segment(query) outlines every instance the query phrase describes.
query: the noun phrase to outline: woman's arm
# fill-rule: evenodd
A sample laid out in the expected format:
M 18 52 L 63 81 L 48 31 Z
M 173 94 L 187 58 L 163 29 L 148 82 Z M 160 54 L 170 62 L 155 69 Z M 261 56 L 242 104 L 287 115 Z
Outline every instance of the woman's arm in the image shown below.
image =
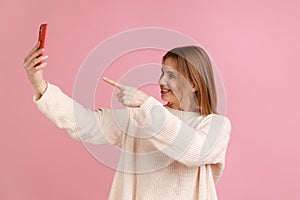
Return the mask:
M 34 101 L 40 110 L 59 127 L 67 130 L 70 136 L 74 139 L 90 143 L 108 143 L 118 145 L 120 146 L 120 139 L 121 132 L 114 122 L 112 112 L 106 109 L 96 110 L 96 111 L 85 108 L 66 95 L 57 87 L 45 81 L 43 77 L 43 70 L 47 63 L 37 64 L 47 59 L 49 56 L 43 56 L 44 49 L 39 49 L 40 43 L 38 42 L 24 59 L 23 66 L 26 71 L 29 80 L 35 91 Z
M 190 126 L 168 111 L 160 102 L 146 94 L 140 90 L 116 82 L 107 78 L 103 79 L 108 83 L 120 89 L 120 91 L 117 96 L 122 104 L 131 108 L 131 113 L 130 122 L 126 131 L 127 134 L 140 138 L 148 139 L 158 150 L 166 155 L 170 158 L 179 161 L 185 165 L 194 167 L 206 164 L 224 163 L 226 151 L 230 136 L 231 126 L 229 119 L 224 116 L 213 114 L 211 114 L 202 119 L 198 124 L 192 127 Z
M 60 128 L 65 129 L 74 140 L 80 140 L 83 142 L 98 144 L 112 144 L 116 145 L 121 146 L 120 137 L 122 133 L 113 119 L 113 114 L 111 110 L 107 109 L 92 110 L 85 107 L 78 103 L 74 100 L 61 91 L 58 87 L 52 84 L 48 83 L 47 89 L 41 97 L 41 98 L 35 101 L 36 97 L 34 97 L 34 102 L 42 113 L 43 113 Z
M 165 154 L 169 157 L 182 163 L 185 165 L 194 167 L 206 164 L 214 164 L 224 162 L 227 146 L 230 138 L 231 126 L 229 119 L 224 116 L 213 114 L 211 114 L 203 118 L 199 124 L 193 128 L 168 111 L 162 104 L 152 97 L 150 97 L 141 105 L 133 118 L 137 124 L 144 127 L 140 133 L 141 134 L 145 134 L 139 137 L 148 137 L 151 142 L 157 149 Z

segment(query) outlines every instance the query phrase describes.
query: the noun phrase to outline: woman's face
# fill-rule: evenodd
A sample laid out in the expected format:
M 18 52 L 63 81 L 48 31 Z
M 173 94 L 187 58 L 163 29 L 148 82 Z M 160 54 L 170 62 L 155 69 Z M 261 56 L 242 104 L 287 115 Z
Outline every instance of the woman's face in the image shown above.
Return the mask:
M 175 109 L 182 110 L 188 110 L 190 106 L 194 104 L 193 96 L 194 94 L 195 88 L 191 85 L 189 81 L 184 78 L 184 76 L 179 73 L 176 69 L 176 63 L 173 58 L 170 57 L 165 59 L 163 63 L 161 76 L 159 80 L 159 84 L 161 89 L 161 96 L 162 100 L 168 102 L 168 106 Z

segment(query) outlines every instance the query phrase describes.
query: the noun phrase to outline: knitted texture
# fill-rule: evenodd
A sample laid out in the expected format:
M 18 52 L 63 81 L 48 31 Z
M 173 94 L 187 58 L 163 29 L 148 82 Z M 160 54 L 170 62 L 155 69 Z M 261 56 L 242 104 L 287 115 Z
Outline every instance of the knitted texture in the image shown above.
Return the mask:
M 185 199 L 216 200 L 217 196 L 215 185 L 221 177 L 225 164 L 225 156 L 230 137 L 231 127 L 230 120 L 225 116 L 214 114 L 202 116 L 197 113 L 175 110 L 164 106 L 153 97 L 149 97 L 139 108 L 109 109 L 104 108 L 96 110 L 92 110 L 84 107 L 65 94 L 55 85 L 48 83 L 48 88 L 39 100 L 33 99 L 39 110 L 43 113 L 59 127 L 65 129 L 72 139 L 94 144 L 113 144 L 122 150 L 110 193 L 110 200 L 129 200 L 136 199 L 140 200 L 161 199 Z

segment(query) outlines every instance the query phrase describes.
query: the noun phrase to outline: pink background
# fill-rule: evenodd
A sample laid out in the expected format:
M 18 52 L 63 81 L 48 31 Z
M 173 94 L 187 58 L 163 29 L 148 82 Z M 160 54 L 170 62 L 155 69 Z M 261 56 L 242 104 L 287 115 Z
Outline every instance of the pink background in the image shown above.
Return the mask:
M 1 35 L 0 39 L 1 57 L 1 98 L 0 183 L 0 199 L 6 200 L 71 199 L 75 200 L 90 199 L 107 199 L 114 171 L 95 160 L 85 149 L 83 145 L 70 139 L 64 130 L 60 130 L 40 113 L 32 102 L 33 90 L 30 86 L 22 66 L 23 59 L 36 42 L 39 23 L 49 22 L 49 30 L 47 50 L 49 57 L 45 78 L 61 87 L 67 94 L 71 95 L 77 71 L 87 54 L 99 43 L 111 36 L 125 30 L 151 26 L 167 28 L 179 31 L 193 38 L 206 48 L 218 66 L 225 85 L 227 97 L 227 114 L 232 123 L 232 136 L 228 150 L 225 171 L 217 187 L 219 197 L 224 200 L 283 199 L 299 199 L 300 172 L 299 167 L 300 138 L 299 123 L 300 116 L 298 104 L 300 100 L 299 87 L 300 20 L 299 1 L 264 0 L 258 1 L 240 1 L 236 0 L 220 1 L 146 1 L 142 0 L 132 1 L 85 1 L 1 0 L 0 5 Z M 150 53 L 143 61 L 160 61 L 160 54 Z M 100 92 L 97 90 L 98 106 L 102 105 Z

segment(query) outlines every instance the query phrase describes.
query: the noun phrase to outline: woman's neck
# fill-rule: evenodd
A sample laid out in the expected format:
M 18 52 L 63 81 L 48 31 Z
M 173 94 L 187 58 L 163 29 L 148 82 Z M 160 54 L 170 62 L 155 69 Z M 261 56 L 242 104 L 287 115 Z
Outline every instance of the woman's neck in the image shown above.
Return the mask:
M 187 102 L 183 102 L 180 104 L 168 102 L 167 105 L 169 107 L 173 109 L 178 110 L 189 112 L 199 112 L 199 106 L 194 102 L 189 101 Z

